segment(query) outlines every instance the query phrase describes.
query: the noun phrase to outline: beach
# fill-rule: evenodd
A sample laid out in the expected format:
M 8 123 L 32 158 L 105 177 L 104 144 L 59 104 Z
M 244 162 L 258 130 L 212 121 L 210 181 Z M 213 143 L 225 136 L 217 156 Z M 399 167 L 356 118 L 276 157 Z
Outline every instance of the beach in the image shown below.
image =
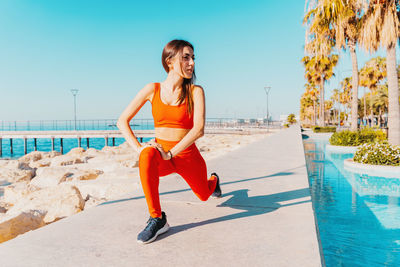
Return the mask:
M 90 148 L 86 150 L 82 148 L 74 148 L 63 156 L 58 152 L 32 152 L 18 159 L 0 161 L 0 180 L 3 184 L 0 199 L 0 243 L 9 240 L 25 232 L 36 229 L 74 214 L 93 207 L 104 202 L 118 199 L 129 196 L 132 191 L 141 187 L 139 178 L 137 153 L 125 143 L 115 147 L 107 146 L 100 150 Z M 279 130 L 267 131 L 257 131 L 250 131 L 246 134 L 229 133 L 223 134 L 207 134 L 196 141 L 196 145 L 206 161 L 220 157 L 232 151 L 256 141 Z M 216 171 L 209 169 L 209 173 Z

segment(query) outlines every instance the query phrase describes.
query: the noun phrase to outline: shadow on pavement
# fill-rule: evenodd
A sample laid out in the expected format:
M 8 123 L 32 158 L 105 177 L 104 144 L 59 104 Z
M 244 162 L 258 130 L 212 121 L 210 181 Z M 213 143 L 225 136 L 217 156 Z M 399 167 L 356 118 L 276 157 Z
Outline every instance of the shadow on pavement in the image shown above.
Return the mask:
M 248 194 L 248 189 L 237 190 L 223 195 L 222 197 L 233 196 L 216 207 L 229 207 L 234 209 L 243 210 L 242 212 L 232 214 L 207 220 L 199 222 L 185 224 L 171 227 L 168 233 L 158 238 L 160 240 L 166 237 L 192 228 L 214 223 L 237 219 L 245 217 L 249 217 L 268 213 L 276 210 L 280 208 L 295 205 L 311 202 L 311 200 L 306 200 L 294 202 L 287 204 L 283 204 L 277 203 L 308 197 L 310 198 L 310 192 L 309 188 L 300 189 L 291 191 L 268 195 L 249 197 Z
M 291 175 L 296 173 L 290 171 L 303 167 L 306 165 L 302 165 L 297 167 L 286 170 L 285 171 L 265 176 L 249 178 L 238 180 L 231 181 L 227 182 L 223 182 L 222 181 L 221 186 L 225 185 L 238 183 L 257 180 L 269 178 L 279 176 L 286 176 Z M 145 199 L 144 195 L 136 197 L 121 199 L 109 201 L 99 204 L 99 206 L 104 205 L 112 204 L 127 201 L 141 199 Z M 165 192 L 160 193 L 160 195 L 165 195 L 178 193 L 182 192 L 191 191 L 191 190 L 192 189 L 188 188 L 186 189 L 176 190 Z M 227 195 L 222 195 L 225 196 Z

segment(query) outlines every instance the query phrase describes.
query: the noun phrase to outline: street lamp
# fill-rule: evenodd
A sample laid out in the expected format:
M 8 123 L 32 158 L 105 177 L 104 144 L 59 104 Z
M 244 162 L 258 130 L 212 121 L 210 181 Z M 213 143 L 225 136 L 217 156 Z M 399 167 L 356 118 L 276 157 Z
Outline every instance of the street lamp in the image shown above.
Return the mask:
M 268 100 L 269 94 L 269 90 L 270 92 L 271 88 L 270 86 L 265 86 L 264 88 L 267 98 L 267 129 L 269 129 L 269 104 L 268 106 L 269 102 Z
M 77 95 L 79 90 L 77 89 L 71 89 L 71 93 L 73 94 L 74 98 L 74 128 L 75 132 L 77 130 L 76 123 L 76 95 Z

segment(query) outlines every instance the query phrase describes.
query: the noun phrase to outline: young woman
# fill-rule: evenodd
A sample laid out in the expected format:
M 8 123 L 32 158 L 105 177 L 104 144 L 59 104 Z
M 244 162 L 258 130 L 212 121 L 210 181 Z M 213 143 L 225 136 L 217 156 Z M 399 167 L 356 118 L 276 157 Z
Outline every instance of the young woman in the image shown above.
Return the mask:
M 219 198 L 221 194 L 218 175 L 213 173 L 208 180 L 206 165 L 194 142 L 204 134 L 205 114 L 205 102 L 203 88 L 194 84 L 195 79 L 193 46 L 189 42 L 182 40 L 173 40 L 165 46 L 162 55 L 162 63 L 165 70 L 168 74 L 166 80 L 160 83 L 151 83 L 145 86 L 136 96 L 120 116 L 117 125 L 128 143 L 139 153 L 139 166 L 140 178 L 150 215 L 147 225 L 137 238 L 138 243 L 148 243 L 154 241 L 158 235 L 166 232 L 169 228 L 165 213 L 161 211 L 158 188 L 159 184 L 159 177 L 173 173 L 177 173 L 182 176 L 200 200 L 205 201 L 212 195 Z M 144 144 L 138 142 L 129 125 L 129 121 L 134 117 L 147 100 L 152 103 L 152 112 L 154 120 L 155 134 L 155 140 Z

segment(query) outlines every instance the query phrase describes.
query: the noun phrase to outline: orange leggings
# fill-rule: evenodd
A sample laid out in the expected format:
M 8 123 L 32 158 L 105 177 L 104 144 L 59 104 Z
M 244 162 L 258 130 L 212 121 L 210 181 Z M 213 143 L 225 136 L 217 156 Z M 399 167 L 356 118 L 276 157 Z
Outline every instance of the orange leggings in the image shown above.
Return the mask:
M 148 147 L 142 150 L 139 159 L 139 166 L 140 178 L 147 203 L 150 215 L 153 218 L 161 216 L 161 209 L 159 195 L 159 177 L 168 175 L 172 173 L 177 173 L 182 176 L 199 199 L 205 202 L 213 192 L 215 190 L 217 179 L 213 175 L 208 181 L 207 176 L 206 163 L 194 143 L 170 160 L 163 160 L 159 151 L 153 147 Z M 157 143 L 161 144 L 164 150 L 168 151 L 179 142 L 175 142 L 156 139 Z

